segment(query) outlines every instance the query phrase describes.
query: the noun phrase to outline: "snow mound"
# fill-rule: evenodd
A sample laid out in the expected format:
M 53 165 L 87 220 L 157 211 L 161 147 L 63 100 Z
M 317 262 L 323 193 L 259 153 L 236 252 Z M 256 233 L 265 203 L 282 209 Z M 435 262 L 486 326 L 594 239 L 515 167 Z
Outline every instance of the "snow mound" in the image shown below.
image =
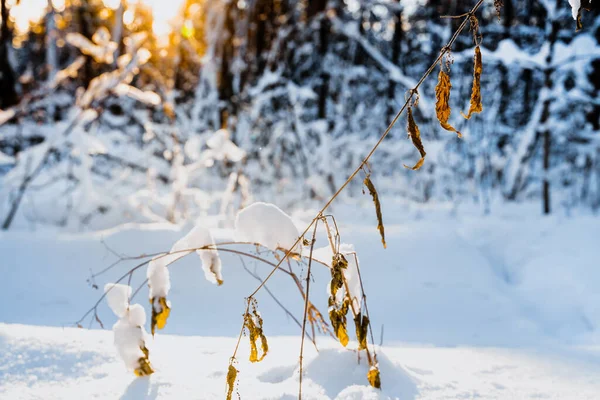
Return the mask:
M 293 222 L 290 216 L 285 213 L 275 205 L 269 203 L 257 202 L 245 208 L 238 213 L 235 224 L 235 234 L 236 240 L 244 242 L 258 243 L 274 251 L 279 249 L 288 251 L 292 247 L 300 235 L 298 229 Z M 293 252 L 300 254 L 302 251 L 300 242 L 294 247 Z
M 416 382 L 404 368 L 392 362 L 384 353 L 378 352 L 377 355 L 381 377 L 382 391 L 372 388 L 367 381 L 367 374 L 369 370 L 369 366 L 365 358 L 361 358 L 360 364 L 357 363 L 357 353 L 341 348 L 321 349 L 318 355 L 305 366 L 305 377 L 317 384 L 322 386 L 328 396 L 333 399 L 383 399 L 387 398 L 414 399 L 418 392 Z M 294 377 L 298 376 L 297 370 Z

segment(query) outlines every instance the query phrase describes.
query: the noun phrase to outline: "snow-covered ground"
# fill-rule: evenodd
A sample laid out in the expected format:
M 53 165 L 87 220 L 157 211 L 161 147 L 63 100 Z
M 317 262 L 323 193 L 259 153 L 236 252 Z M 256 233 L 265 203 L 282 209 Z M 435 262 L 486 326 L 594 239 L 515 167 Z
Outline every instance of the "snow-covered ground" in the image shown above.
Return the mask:
M 600 392 L 600 292 L 597 288 L 600 281 L 600 219 L 590 216 L 541 218 L 534 208 L 498 209 L 489 217 L 465 210 L 456 216 L 441 208 L 408 208 L 384 199 L 383 207 L 388 249 L 382 248 L 372 207 L 342 206 L 335 209 L 343 241 L 354 244 L 359 255 L 376 341 L 384 343 L 379 353 L 384 398 L 418 399 L 465 398 L 506 399 L 597 399 Z M 198 256 L 188 256 L 171 266 L 171 314 L 167 326 L 151 343 L 151 359 L 157 372 L 149 378 L 136 378 L 127 372 L 112 343 L 112 332 L 70 328 L 94 304 L 104 284 L 121 275 L 137 261 L 127 261 L 94 281 L 101 289 L 95 290 L 85 280 L 116 259 L 102 242 L 126 256 L 168 250 L 190 227 L 179 230 L 163 226 L 122 228 L 104 232 L 76 235 L 51 232 L 12 232 L 0 234 L 2 288 L 0 300 L 0 399 L 145 398 L 203 399 L 224 398 L 227 366 L 242 322 L 244 299 L 259 283 L 244 270 L 237 256 L 222 253 L 224 285 L 219 286 L 206 282 Z M 271 350 L 261 363 L 250 365 L 247 360 L 247 338 L 243 338 L 239 359 L 239 394 L 246 399 L 297 399 L 299 328 L 265 292 L 260 292 L 258 302 Z M 356 363 L 356 354 L 322 336 L 318 354 L 307 344 L 305 398 L 359 399 L 377 397 L 377 392 L 366 386 L 366 365 Z M 295 316 L 303 313 L 299 293 L 289 277 L 278 273 L 267 286 Z M 322 311 L 326 311 L 328 271 L 315 265 L 315 283 L 311 288 L 311 298 Z M 107 329 L 117 320 L 104 303 L 98 313 Z M 246 261 L 247 267 L 264 277 L 271 267 Z M 217 242 L 229 239 L 232 231 L 223 229 L 212 231 Z M 147 291 L 142 290 L 136 300 L 148 309 Z M 141 283 L 146 272 L 138 272 L 131 284 Z M 308 213 L 295 216 L 306 221 Z
M 597 399 L 600 392 L 600 364 L 591 352 L 586 356 L 549 351 L 471 347 L 426 347 L 410 344 L 383 347 L 379 354 L 383 389 L 382 393 L 365 385 L 366 365 L 357 365 L 355 353 L 341 349 L 334 341 L 324 340 L 317 355 L 312 347 L 307 347 L 306 369 L 303 390 L 305 399 L 373 399 L 390 397 L 404 399 Z M 122 363 L 115 353 L 110 332 L 0 324 L 0 399 L 34 399 L 223 399 L 228 359 L 236 339 L 223 337 L 188 337 L 161 335 L 151 348 L 157 372 L 148 378 L 137 378 L 125 372 Z M 240 370 L 238 391 L 243 399 L 296 399 L 298 386 L 297 356 L 298 342 L 297 337 L 270 337 L 271 353 L 259 364 L 241 361 L 236 367 Z M 240 354 L 242 360 L 247 356 L 247 349 L 243 347 Z

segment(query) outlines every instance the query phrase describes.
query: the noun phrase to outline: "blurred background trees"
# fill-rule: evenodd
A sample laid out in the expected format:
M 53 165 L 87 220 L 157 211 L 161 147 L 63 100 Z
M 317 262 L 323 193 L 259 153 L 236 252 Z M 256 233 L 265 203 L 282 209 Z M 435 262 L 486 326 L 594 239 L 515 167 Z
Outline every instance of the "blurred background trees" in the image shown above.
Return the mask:
M 5 229 L 17 225 L 56 224 L 72 229 L 90 229 L 128 221 L 180 221 L 191 216 L 218 214 L 224 219 L 250 198 L 272 201 L 283 207 L 307 207 L 330 196 L 356 166 L 393 117 L 408 90 L 433 61 L 458 21 L 439 17 L 469 11 L 472 1 L 404 0 L 1 0 L 0 69 L 0 219 Z M 466 123 L 458 111 L 468 109 L 472 72 L 472 36 L 465 32 L 452 52 L 452 123 L 466 135 L 462 140 L 440 128 L 434 116 L 434 78 L 425 83 L 416 114 L 428 152 L 427 162 L 419 172 L 407 171 L 400 164 L 413 162 L 416 155 L 405 135 L 404 122 L 398 124 L 371 164 L 376 182 L 381 193 L 408 201 L 479 205 L 484 213 L 500 202 L 536 201 L 544 213 L 600 209 L 600 18 L 594 12 L 583 12 L 583 30 L 576 32 L 568 0 L 504 1 L 499 16 L 491 0 L 480 16 L 484 70 L 482 79 L 484 112 Z M 360 195 L 360 182 L 349 188 L 348 196 Z

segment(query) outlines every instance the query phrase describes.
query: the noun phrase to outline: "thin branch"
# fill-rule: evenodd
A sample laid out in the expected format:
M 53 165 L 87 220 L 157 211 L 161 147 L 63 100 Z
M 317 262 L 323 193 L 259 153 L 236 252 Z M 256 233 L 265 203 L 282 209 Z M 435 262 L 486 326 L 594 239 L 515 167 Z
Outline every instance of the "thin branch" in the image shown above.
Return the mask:
M 279 267 L 284 260 L 292 254 L 292 250 L 296 247 L 318 219 L 322 218 L 323 214 L 340 194 L 360 171 L 369 160 L 390 132 L 412 100 L 413 96 L 417 93 L 421 85 L 437 66 L 445 54 L 449 52 L 454 43 L 469 22 L 471 17 L 483 4 L 484 0 L 479 0 L 470 12 L 465 15 L 465 18 L 448 42 L 441 50 L 438 56 L 418 82 L 414 88 L 409 91 L 409 94 L 404 104 L 395 116 L 389 125 L 379 139 L 360 164 L 321 209 L 291 247 L 273 270 L 267 276 L 264 280 L 248 297 L 251 298 L 261 289 Z
M 308 263 L 306 281 L 306 288 L 305 303 L 303 319 L 302 327 L 301 342 L 299 361 L 300 364 L 299 369 L 299 400 L 303 399 L 302 398 L 302 387 L 303 365 L 303 355 L 304 341 L 306 330 L 306 325 L 308 313 L 309 305 L 309 295 L 311 272 L 312 260 L 312 256 L 316 240 L 316 236 L 318 221 L 315 222 L 310 247 L 309 259 Z
M 302 325 L 298 319 L 287 309 L 271 291 L 266 285 L 265 290 L 271 297 L 283 310 L 301 329 Z M 245 271 L 251 276 L 260 282 L 263 280 L 255 273 L 250 270 L 246 265 L 241 255 L 240 260 Z M 309 338 L 313 343 L 316 349 L 316 342 L 314 337 L 307 334 Z M 283 271 L 286 272 L 288 271 Z

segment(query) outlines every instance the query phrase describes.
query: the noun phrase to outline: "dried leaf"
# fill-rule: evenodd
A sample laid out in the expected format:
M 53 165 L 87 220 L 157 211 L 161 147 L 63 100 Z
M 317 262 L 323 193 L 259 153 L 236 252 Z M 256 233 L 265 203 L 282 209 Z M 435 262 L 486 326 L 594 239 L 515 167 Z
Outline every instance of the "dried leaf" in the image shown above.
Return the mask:
M 382 214 L 381 207 L 377 192 L 374 185 L 371 180 L 369 176 L 367 176 L 364 181 L 365 185 L 368 189 L 375 205 L 376 214 L 378 222 L 377 228 L 380 232 L 382 243 L 384 248 L 386 248 L 385 235 L 384 231 L 384 227 L 382 219 Z
M 496 12 L 498 20 L 499 21 L 500 21 L 501 9 L 504 5 L 504 4 L 503 0 L 494 0 L 494 5 Z
M 342 253 L 338 253 L 333 256 L 332 263 L 330 288 L 331 294 L 334 300 L 333 301 L 335 304 L 335 297 L 338 290 L 343 287 L 344 281 L 342 269 L 346 269 L 348 265 L 348 262 Z
M 354 319 L 358 344 L 358 350 L 363 350 L 367 348 L 367 335 L 369 324 L 369 319 L 366 315 L 362 315 L 359 312 Z
M 375 388 L 379 389 L 381 388 L 380 373 L 379 369 L 377 367 L 373 366 L 372 366 L 369 371 L 367 375 L 368 380 L 371 386 Z
M 248 330 L 249 334 L 251 350 L 249 360 L 252 362 L 260 362 L 266 355 L 268 351 L 268 345 L 267 340 L 263 332 L 263 321 L 254 304 L 251 312 L 247 312 L 244 316 L 244 322 L 245 326 Z M 260 338 L 261 344 L 262 355 L 258 357 L 258 348 L 257 343 Z
M 442 65 L 438 77 L 438 83 L 435 90 L 436 94 L 436 114 L 441 126 L 447 131 L 456 132 L 459 138 L 463 135 L 451 125 L 448 122 L 451 112 L 451 108 L 449 104 L 450 94 L 452 87 L 449 74 L 444 71 Z
M 349 300 L 347 297 L 342 303 L 341 307 L 338 308 L 335 302 L 335 297 L 333 296 L 329 298 L 329 315 L 333 330 L 336 336 L 342 345 L 346 347 L 349 341 L 349 337 L 347 331 L 347 323 L 346 314 L 348 313 L 349 305 Z
M 139 377 L 151 375 L 154 371 L 148 359 L 149 355 L 149 351 L 143 344 L 140 348 L 144 354 L 144 356 L 138 359 L 139 366 L 134 371 L 135 375 Z
M 413 144 L 417 149 L 421 155 L 421 159 L 412 167 L 405 165 L 403 166 L 409 169 L 416 170 L 420 169 L 424 163 L 425 158 L 426 154 L 421 140 L 420 133 L 419 129 L 414 120 L 411 107 L 409 107 L 407 112 L 408 114 L 408 134 L 411 139 Z
M 231 400 L 232 398 L 233 391 L 235 386 L 235 382 L 239 371 L 231 364 L 229 366 L 226 381 L 227 379 L 227 395 L 226 400 Z
M 474 65 L 474 74 L 472 90 L 471 98 L 470 103 L 470 108 L 467 116 L 461 112 L 464 118 L 470 119 L 473 113 L 480 113 L 483 109 L 481 95 L 481 83 L 480 83 L 482 71 L 482 59 L 480 47 L 478 44 L 475 48 Z
M 167 320 L 170 314 L 170 302 L 167 301 L 165 297 L 154 297 L 151 301 L 152 306 L 151 327 L 151 332 L 154 337 L 155 332 L 155 328 L 163 329 L 166 325 Z

